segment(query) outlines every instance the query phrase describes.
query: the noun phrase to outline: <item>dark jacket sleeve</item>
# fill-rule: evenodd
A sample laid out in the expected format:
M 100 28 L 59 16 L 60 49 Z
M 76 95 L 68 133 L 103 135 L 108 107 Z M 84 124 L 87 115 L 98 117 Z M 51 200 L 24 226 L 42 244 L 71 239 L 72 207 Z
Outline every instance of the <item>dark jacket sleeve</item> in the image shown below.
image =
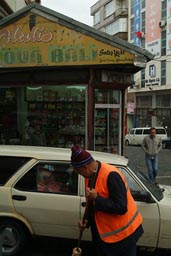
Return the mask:
M 108 177 L 107 181 L 107 185 L 109 193 L 109 198 L 105 198 L 98 195 L 95 200 L 95 202 L 94 209 L 97 210 L 106 212 L 111 213 L 119 214 L 121 215 L 126 213 L 127 209 L 127 193 L 125 185 L 122 179 L 119 174 L 115 172 L 111 172 Z

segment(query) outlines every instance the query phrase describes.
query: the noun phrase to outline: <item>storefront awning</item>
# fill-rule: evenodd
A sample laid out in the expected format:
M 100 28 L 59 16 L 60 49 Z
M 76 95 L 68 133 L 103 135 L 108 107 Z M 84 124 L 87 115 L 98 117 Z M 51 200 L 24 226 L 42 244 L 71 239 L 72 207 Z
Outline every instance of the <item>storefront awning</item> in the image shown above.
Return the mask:
M 66 16 L 35 3 L 32 3 L 19 11 L 7 17 L 0 21 L 0 73 L 15 68 L 21 68 L 22 69 L 35 67 L 44 69 L 46 67 L 50 68 L 53 67 L 77 67 L 92 66 L 114 68 L 118 69 L 123 66 L 127 66 L 130 73 L 135 73 L 147 64 L 145 63 L 153 58 L 153 55 L 146 50 L 133 45 L 115 36 L 109 35 L 96 29 L 72 19 Z

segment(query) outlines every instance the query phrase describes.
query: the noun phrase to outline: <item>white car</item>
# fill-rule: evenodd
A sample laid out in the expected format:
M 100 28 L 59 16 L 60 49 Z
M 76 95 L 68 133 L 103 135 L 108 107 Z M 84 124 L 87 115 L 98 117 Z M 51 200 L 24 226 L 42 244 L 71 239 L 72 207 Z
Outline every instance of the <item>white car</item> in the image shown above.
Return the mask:
M 1 145 L 0 150 L 0 235 L 2 246 L 2 254 L 7 256 L 16 255 L 20 252 L 30 236 L 44 236 L 77 239 L 79 233 L 77 224 L 84 212 L 85 208 L 85 199 L 84 178 L 74 173 L 70 165 L 71 149 L 45 147 L 17 146 L 11 146 Z M 143 217 L 143 221 L 144 233 L 138 243 L 139 246 L 153 248 L 171 248 L 171 186 L 156 186 L 149 182 L 146 176 L 142 173 L 135 174 L 128 165 L 128 159 L 122 156 L 107 153 L 97 152 L 90 152 L 95 159 L 117 166 L 125 176 L 129 185 L 134 198 Z M 91 240 L 90 230 L 85 230 L 83 237 L 84 240 Z
M 127 146 L 134 145 L 141 145 L 145 136 L 148 135 L 149 135 L 150 127 L 136 127 L 138 128 L 134 128 L 130 129 L 129 133 L 125 135 L 125 145 Z M 163 127 L 155 127 L 156 129 L 156 135 L 160 137 L 162 141 L 167 139 L 167 132 L 165 128 Z

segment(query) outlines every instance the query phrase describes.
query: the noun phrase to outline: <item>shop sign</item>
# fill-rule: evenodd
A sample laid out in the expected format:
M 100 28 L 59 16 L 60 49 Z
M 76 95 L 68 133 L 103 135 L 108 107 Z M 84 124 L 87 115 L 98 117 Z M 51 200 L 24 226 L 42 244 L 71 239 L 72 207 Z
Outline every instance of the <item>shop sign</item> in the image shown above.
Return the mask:
M 128 102 L 127 105 L 127 114 L 134 114 L 135 105 L 134 102 Z
M 108 71 L 103 71 L 102 74 L 102 82 L 109 82 L 121 84 L 132 84 L 133 80 L 133 75 L 129 73 L 123 73 Z
M 149 65 L 149 76 L 150 78 L 145 80 L 145 85 L 147 86 L 151 86 L 152 84 L 152 86 L 156 85 L 159 86 L 160 84 L 160 78 L 158 77 L 156 77 L 157 72 L 157 68 L 155 64 L 151 64 L 153 65 Z
M 117 109 L 121 107 L 120 104 L 95 104 L 95 109 L 101 108 L 105 109 L 103 108 L 107 108 L 110 109 L 108 108 L 113 109 Z
M 157 85 L 158 87 L 160 84 L 160 78 L 149 78 L 151 79 L 146 79 L 145 82 L 146 87 L 147 86 L 152 86 L 150 85 L 155 86 Z
M 82 33 L 72 30 L 57 23 L 51 21 L 43 17 L 30 13 L 30 14 L 20 19 L 20 20 L 9 25 L 4 28 L 0 29 L 0 66 L 3 67 L 32 66 L 54 66 L 69 65 L 114 64 L 133 64 L 134 60 L 134 54 L 124 51 L 120 49 L 104 43 Z

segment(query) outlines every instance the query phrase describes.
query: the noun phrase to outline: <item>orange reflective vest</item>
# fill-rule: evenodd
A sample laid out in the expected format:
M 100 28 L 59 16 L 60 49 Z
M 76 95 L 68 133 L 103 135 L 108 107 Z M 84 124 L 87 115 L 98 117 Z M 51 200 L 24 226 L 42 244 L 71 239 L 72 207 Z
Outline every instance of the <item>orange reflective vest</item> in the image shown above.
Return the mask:
M 120 171 L 114 166 L 103 163 L 101 163 L 101 167 L 98 173 L 98 174 L 95 186 L 95 190 L 97 191 L 98 195 L 107 198 L 109 197 L 109 193 L 107 185 L 107 180 L 109 173 L 114 171 L 118 173 L 122 179 L 125 185 L 127 192 L 127 212 L 123 215 L 116 214 L 103 212 L 104 211 L 95 211 L 95 220 L 99 235 L 104 242 L 113 243 L 120 241 L 131 235 L 139 226 L 142 222 L 142 217 L 138 210 L 138 209 L 129 189 L 126 181 L 124 177 Z M 86 181 L 86 186 L 88 185 Z

